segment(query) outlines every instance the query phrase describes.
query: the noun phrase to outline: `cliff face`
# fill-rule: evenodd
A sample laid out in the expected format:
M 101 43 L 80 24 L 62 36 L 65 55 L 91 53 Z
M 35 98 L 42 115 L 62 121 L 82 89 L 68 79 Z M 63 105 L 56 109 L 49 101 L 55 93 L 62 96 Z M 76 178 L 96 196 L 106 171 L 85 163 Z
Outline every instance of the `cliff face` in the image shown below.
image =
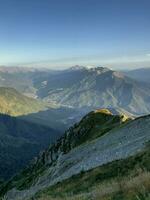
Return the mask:
M 43 152 L 38 158 L 34 160 L 31 166 L 25 170 L 11 181 L 3 188 L 2 192 L 6 194 L 7 199 L 16 200 L 25 200 L 33 196 L 36 192 L 56 183 L 57 183 L 83 171 L 86 171 L 110 162 L 116 160 L 128 157 L 131 155 L 133 155 L 144 148 L 146 142 L 150 140 L 150 136 L 149 132 L 150 128 L 150 116 L 141 117 L 135 120 L 128 121 L 124 116 L 115 116 L 111 114 L 108 110 L 99 110 L 90 113 L 81 120 L 80 123 L 76 124 L 67 131 L 62 138 L 61 138 L 46 151 Z

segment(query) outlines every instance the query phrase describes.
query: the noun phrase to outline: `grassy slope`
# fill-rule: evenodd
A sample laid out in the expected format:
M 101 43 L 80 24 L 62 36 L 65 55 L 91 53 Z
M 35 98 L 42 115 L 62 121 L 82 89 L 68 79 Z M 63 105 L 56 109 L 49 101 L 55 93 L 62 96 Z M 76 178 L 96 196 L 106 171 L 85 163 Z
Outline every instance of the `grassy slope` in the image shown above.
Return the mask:
M 11 115 L 16 116 L 22 115 L 30 113 L 37 112 L 40 110 L 44 109 L 44 104 L 43 104 L 40 102 L 31 98 L 25 96 L 15 90 L 16 89 L 10 88 L 0 87 L 0 113 L 7 114 Z
M 150 145 L 144 151 L 139 153 L 135 156 L 132 156 L 126 159 L 122 160 L 114 161 L 110 163 L 94 169 L 87 172 L 83 172 L 78 175 L 74 176 L 69 179 L 48 188 L 36 194 L 34 199 L 37 200 L 80 200 L 94 200 L 92 199 L 99 200 L 149 200 L 150 198 Z

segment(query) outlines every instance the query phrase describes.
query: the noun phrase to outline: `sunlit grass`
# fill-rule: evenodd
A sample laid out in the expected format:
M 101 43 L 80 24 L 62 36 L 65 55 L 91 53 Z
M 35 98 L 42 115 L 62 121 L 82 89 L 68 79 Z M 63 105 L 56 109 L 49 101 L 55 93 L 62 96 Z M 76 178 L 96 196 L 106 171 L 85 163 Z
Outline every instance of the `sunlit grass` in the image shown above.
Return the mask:
M 93 187 L 89 188 L 89 192 L 82 192 L 78 194 L 75 195 L 70 193 L 71 194 L 65 194 L 61 197 L 59 197 L 59 195 L 63 190 L 63 188 L 59 188 L 59 190 L 57 190 L 58 194 L 58 196 L 54 197 L 44 194 L 39 198 L 36 199 L 41 200 L 148 200 L 150 197 L 150 173 L 148 172 L 140 172 L 139 176 L 133 177 L 127 177 L 121 180 L 112 180 L 109 182 L 105 182 L 97 185 Z

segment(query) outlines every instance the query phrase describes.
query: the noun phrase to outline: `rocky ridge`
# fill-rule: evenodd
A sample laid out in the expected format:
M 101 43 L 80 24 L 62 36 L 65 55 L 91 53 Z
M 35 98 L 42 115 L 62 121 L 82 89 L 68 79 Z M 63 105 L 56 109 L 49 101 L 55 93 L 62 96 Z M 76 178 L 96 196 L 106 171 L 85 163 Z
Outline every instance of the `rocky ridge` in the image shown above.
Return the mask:
M 19 185 L 15 185 L 12 181 L 6 186 L 10 188 L 6 195 L 7 199 L 16 200 L 25 200 L 29 198 L 33 195 L 40 190 L 49 186 L 57 183 L 83 171 L 87 171 L 88 170 L 112 161 L 120 159 L 125 158 L 136 153 L 144 148 L 145 144 L 150 138 L 149 129 L 150 131 L 150 116 L 142 117 L 134 120 L 128 121 L 124 123 L 124 116 L 115 116 L 111 114 L 108 110 L 100 110 L 98 111 L 90 113 L 82 119 L 80 123 L 75 125 L 67 131 L 63 137 L 54 144 L 38 158 L 34 160 L 33 164 L 29 168 L 25 170 L 21 176 L 17 177 L 15 181 Z M 91 128 L 91 119 L 95 119 L 92 122 L 93 126 Z M 111 125 L 112 125 L 110 129 L 106 129 Z M 86 140 L 84 135 L 84 134 L 86 135 Z M 92 134 L 95 137 L 91 137 Z M 79 136 L 80 140 L 77 140 Z

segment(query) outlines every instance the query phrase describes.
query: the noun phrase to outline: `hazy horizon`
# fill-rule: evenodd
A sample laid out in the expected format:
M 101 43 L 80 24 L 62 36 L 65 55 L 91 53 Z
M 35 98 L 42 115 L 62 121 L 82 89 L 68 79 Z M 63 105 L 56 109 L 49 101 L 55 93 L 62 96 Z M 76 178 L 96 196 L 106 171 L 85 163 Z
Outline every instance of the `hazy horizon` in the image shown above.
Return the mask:
M 21 66 L 42 67 L 60 69 L 66 68 L 75 65 L 90 65 L 95 66 L 99 65 L 116 69 L 125 68 L 131 69 L 150 67 L 150 37 L 149 39 L 150 31 L 150 1 L 146 0 L 140 1 L 134 0 L 130 1 L 128 0 L 124 1 L 114 0 L 109 1 L 99 0 L 76 1 L 70 0 L 58 1 L 46 0 L 42 1 L 38 0 L 23 1 L 15 0 L 11 1 L 7 0 L 2 0 L 0 10 L 0 22 L 1 26 L 0 37 L 0 65 L 17 66 Z
M 150 69 L 150 67 L 149 66 L 145 67 L 139 66 L 139 67 L 137 66 L 133 68 L 132 67 L 122 66 L 114 67 L 110 65 L 111 66 L 107 65 L 81 65 L 75 64 L 77 65 L 60 66 L 52 66 L 52 67 L 32 64 L 30 66 L 30 64 L 28 65 L 0 65 L 0 68 L 18 68 L 22 69 L 20 68 L 26 69 L 24 68 L 31 69 L 52 70 L 56 71 L 69 69 L 69 68 L 76 67 L 76 66 L 90 68 L 88 69 L 93 68 L 102 67 L 107 68 L 112 70 L 123 71 L 137 70 L 140 69 Z

